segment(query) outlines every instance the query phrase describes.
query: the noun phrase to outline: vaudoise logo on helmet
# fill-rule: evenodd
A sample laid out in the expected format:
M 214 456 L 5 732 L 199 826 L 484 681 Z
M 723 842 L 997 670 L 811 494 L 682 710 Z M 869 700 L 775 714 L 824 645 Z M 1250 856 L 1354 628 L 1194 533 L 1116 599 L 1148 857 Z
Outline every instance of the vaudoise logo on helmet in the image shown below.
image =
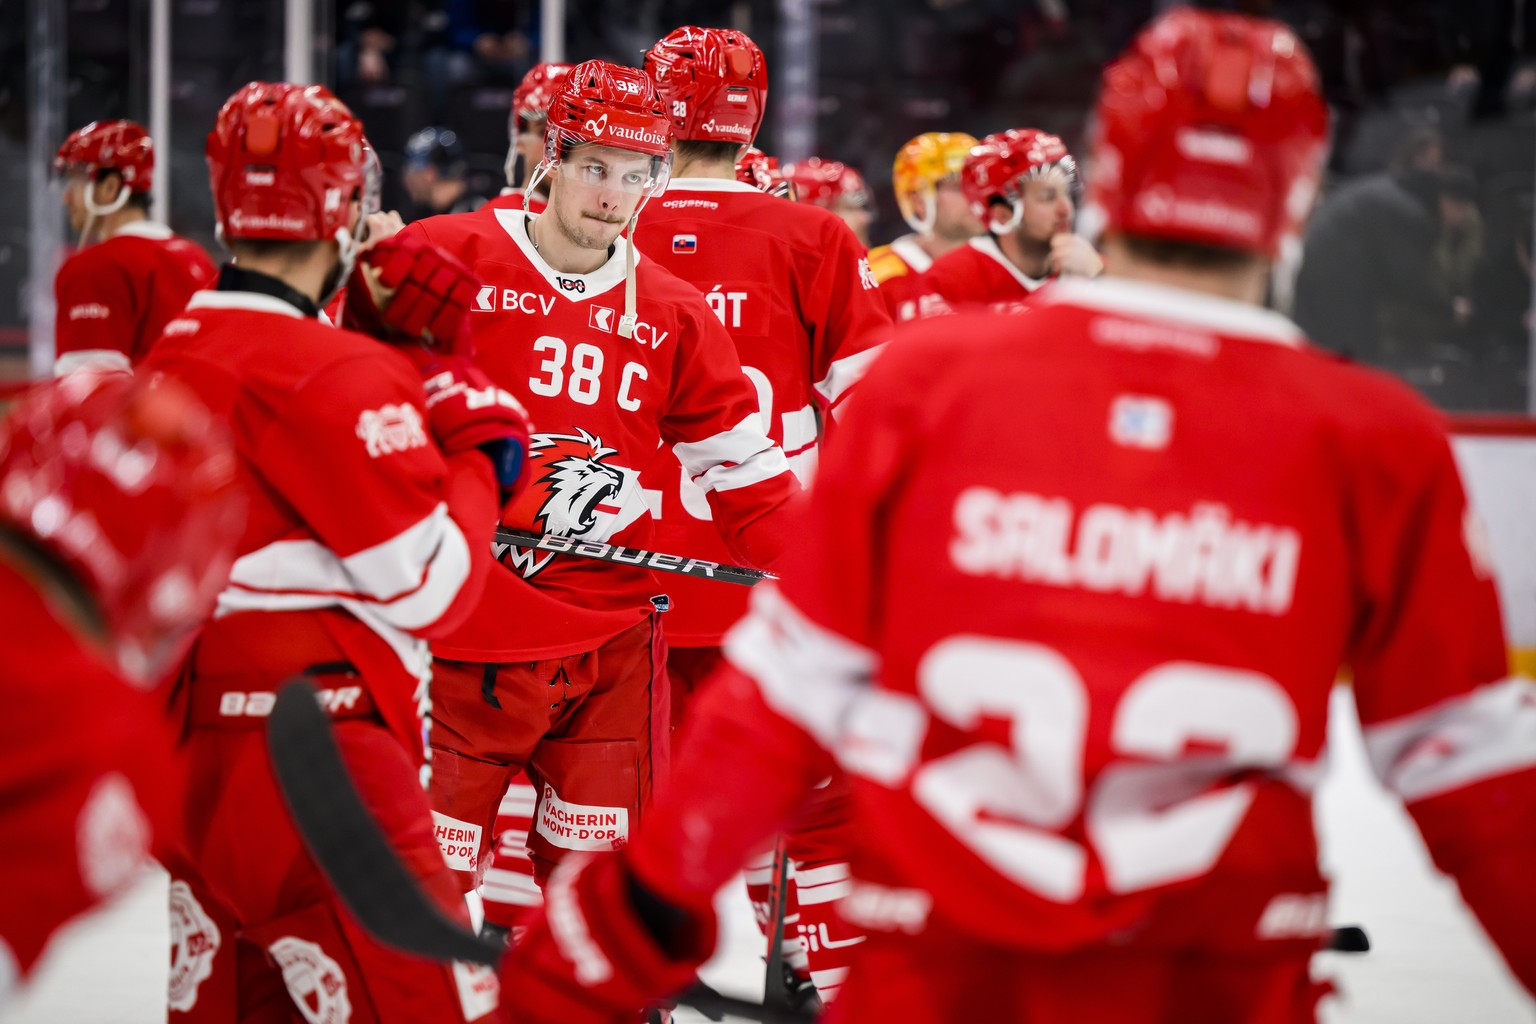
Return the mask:
M 668 142 L 665 136 L 655 132 L 616 124 L 611 127 L 611 133 L 614 137 L 653 146 L 665 146 Z M 599 118 L 586 120 L 583 127 L 595 137 L 600 139 L 609 132 L 608 113 L 604 112 Z

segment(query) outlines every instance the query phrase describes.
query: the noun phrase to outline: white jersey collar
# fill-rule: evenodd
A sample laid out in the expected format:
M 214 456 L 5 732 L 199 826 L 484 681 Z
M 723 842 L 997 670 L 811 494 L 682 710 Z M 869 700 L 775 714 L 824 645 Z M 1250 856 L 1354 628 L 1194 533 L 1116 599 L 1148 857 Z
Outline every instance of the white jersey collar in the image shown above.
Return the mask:
M 147 219 L 128 222 L 119 227 L 112 237 L 130 236 L 162 241 L 170 239 L 174 236 L 172 231 L 165 225 Z
M 669 182 L 665 195 L 675 191 L 716 192 L 736 192 L 753 193 L 761 191 L 755 187 L 735 179 L 709 178 L 672 178 Z
M 547 263 L 533 246 L 527 229 L 528 215 L 524 210 L 496 208 L 493 212 L 503 229 L 518 247 L 533 268 L 545 278 L 554 293 L 573 302 L 583 302 L 624 284 L 627 241 L 622 235 L 616 239 L 609 259 L 594 272 L 587 274 L 575 274 L 556 271 Z M 637 249 L 634 263 L 639 264 L 643 257 Z
M 1215 334 L 1264 341 L 1291 347 L 1302 347 L 1305 339 L 1299 328 L 1285 316 L 1263 307 L 1172 286 L 1105 275 L 1095 279 L 1060 278 L 1042 295 L 1040 301 L 1049 304 L 1065 304 L 1102 311 L 1202 328 Z
M 293 305 L 275 296 L 249 291 L 221 290 L 203 290 L 193 293 L 186 306 L 187 310 L 203 309 L 238 310 L 276 314 L 301 319 L 305 318 L 303 313 Z
M 1050 278 L 1036 279 L 1023 274 L 1001 250 L 994 236 L 987 233 L 969 240 L 968 245 L 992 259 L 1008 271 L 1019 284 L 1028 292 L 1032 292 L 1044 285 Z
M 932 266 L 933 260 L 920 244 L 916 234 L 907 234 L 897 238 L 890 243 L 890 249 L 905 262 L 914 273 L 921 273 L 926 271 Z

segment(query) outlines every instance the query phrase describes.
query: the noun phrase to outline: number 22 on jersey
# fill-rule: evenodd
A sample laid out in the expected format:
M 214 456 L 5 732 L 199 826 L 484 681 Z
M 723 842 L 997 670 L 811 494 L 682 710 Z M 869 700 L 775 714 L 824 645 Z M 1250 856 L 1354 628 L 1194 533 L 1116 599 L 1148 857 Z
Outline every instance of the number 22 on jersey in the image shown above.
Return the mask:
M 962 730 L 975 730 L 984 717 L 1008 721 L 1011 750 L 992 742 L 978 742 L 919 766 L 910 786 L 915 799 L 942 825 L 1004 876 L 1054 903 L 1071 903 L 1085 894 L 1088 848 L 1057 833 L 1084 812 L 1087 842 L 1100 861 L 1110 892 L 1126 893 L 1196 877 L 1212 868 L 1253 804 L 1256 782 L 1222 783 L 1244 769 L 1279 769 L 1293 757 L 1297 740 L 1297 713 L 1289 695 L 1276 681 L 1258 672 L 1175 661 L 1147 670 L 1130 684 L 1114 709 L 1110 742 L 1116 758 L 1084 792 L 1085 754 L 1090 704 L 1089 689 L 1075 667 L 1057 651 L 1041 644 L 975 636 L 953 636 L 935 645 L 921 660 L 917 681 L 921 697 L 939 718 Z M 1221 752 L 1184 755 L 1192 742 Z

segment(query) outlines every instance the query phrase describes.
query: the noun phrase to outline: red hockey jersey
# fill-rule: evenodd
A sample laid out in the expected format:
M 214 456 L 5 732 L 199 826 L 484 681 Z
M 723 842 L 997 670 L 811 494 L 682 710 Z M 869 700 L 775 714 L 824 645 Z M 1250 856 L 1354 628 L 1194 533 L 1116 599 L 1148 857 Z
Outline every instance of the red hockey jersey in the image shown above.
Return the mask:
M 61 267 L 55 279 L 56 313 L 56 373 L 62 374 L 87 364 L 128 369 L 142 361 L 167 324 L 182 311 L 193 292 L 211 286 L 217 271 L 200 245 L 175 235 L 163 225 L 149 221 L 129 222 L 112 237 L 74 253 Z
M 889 333 L 890 323 L 872 283 L 862 247 L 840 218 L 815 206 L 788 203 L 735 180 L 673 179 L 663 197 L 649 205 L 637 229 L 636 244 L 643 253 L 699 289 L 735 343 L 744 370 L 755 386 L 760 421 L 768 435 L 783 449 L 799 482 L 806 484 L 814 470 L 823 418 L 847 395 Z M 658 550 L 717 561 L 730 561 L 730 552 L 711 520 L 709 502 L 668 450 L 642 471 L 643 485 L 661 494 L 654 544 Z M 727 628 L 746 611 L 747 590 L 704 580 L 671 576 L 657 583 L 674 601 L 666 622 L 668 641 L 679 646 L 716 645 Z
M 28 974 L 56 928 L 134 882 L 149 867 L 152 834 L 168 825 L 173 802 L 170 756 L 173 739 L 164 721 L 163 697 L 136 690 L 66 625 L 64 614 L 39 591 L 33 572 L 21 572 L 0 557 L 0 618 L 12 640 L 0 650 L 0 678 L 4 679 L 5 712 L 0 725 L 0 867 L 13 882 L 0 889 L 0 947 L 8 961 L 5 980 L 0 981 L 0 1002 L 10 993 L 17 974 Z
M 471 308 L 476 363 L 500 386 L 522 399 L 535 426 L 526 470 L 530 485 L 503 515 L 507 526 L 640 548 L 652 548 L 653 496 L 646 494 L 639 473 L 664 444 L 676 454 L 724 527 L 738 558 L 765 565 L 777 557 L 782 541 L 775 511 L 796 489 L 787 461 L 759 424 L 755 389 L 744 375 L 730 338 L 698 291 L 651 260 L 636 255 L 637 324 L 632 339 L 621 338 L 627 241 L 620 238 L 604 266 L 586 275 L 556 272 L 533 250 L 523 211 L 490 205 L 472 214 L 429 218 L 407 227 L 466 262 L 484 283 Z M 630 626 L 651 610 L 650 598 L 661 592 L 648 569 L 514 548 L 501 557 L 511 571 L 494 573 L 476 612 L 464 627 L 434 646 L 440 657 L 482 661 L 523 660 L 585 651 Z
M 1036 291 L 1051 279 L 1027 277 L 1006 257 L 993 235 L 981 235 L 934 261 L 931 267 L 902 289 L 897 301 L 896 319 L 903 321 L 981 308 L 997 312 L 1016 312 L 1022 310 Z
M 903 315 L 903 311 L 910 303 L 915 311 L 913 290 L 923 274 L 932 267 L 934 261 L 919 244 L 914 234 L 899 236 L 889 244 L 873 248 L 869 254 L 870 267 L 891 317 L 898 320 L 914 319 L 915 315 Z
M 1407 802 L 1430 846 L 1528 986 L 1536 986 L 1536 944 L 1528 927 L 1536 880 L 1528 869 L 1536 807 L 1536 697 L 1530 679 L 1510 678 L 1491 568 L 1438 415 L 1401 383 L 1309 348 L 1290 321 L 1265 310 L 1185 291 L 1112 279 L 1055 283 L 1025 317 L 967 316 L 903 330 L 861 385 L 827 451 L 798 544 L 786 555 L 782 588 L 757 587 L 753 611 L 726 639 L 727 656 L 752 682 L 712 719 L 761 742 L 734 742 L 709 765 L 679 762 L 655 843 L 636 837 L 637 868 L 669 898 L 713 891 L 697 867 L 712 841 L 742 856 L 759 835 L 743 819 L 790 813 L 797 797 L 774 787 L 812 785 L 829 750 L 855 780 L 855 885 L 841 912 L 864 927 L 965 935 L 989 944 L 1046 951 L 1096 946 L 1215 949 L 1234 955 L 1262 944 L 1315 944 L 1327 930 L 1326 885 L 1318 870 L 1309 794 L 1320 776 L 1329 696 L 1340 664 L 1350 664 L 1369 754 L 1383 781 Z M 662 851 L 684 826 L 695 845 L 681 861 Z M 708 739 L 701 703 L 690 744 Z
M 404 355 L 369 337 L 323 324 L 277 296 L 248 291 L 217 290 L 196 292 L 183 316 L 170 323 L 143 370 L 171 374 L 188 384 L 230 427 L 251 508 L 231 577 L 200 643 L 218 636 L 224 617 L 244 612 L 311 610 L 374 688 L 372 696 L 396 731 L 419 742 L 417 684 L 428 677 L 431 656 L 425 640 L 457 625 L 469 612 L 492 566 L 485 556 L 496 514 L 496 492 L 489 462 L 473 450 L 446 460 L 429 435 L 420 375 Z

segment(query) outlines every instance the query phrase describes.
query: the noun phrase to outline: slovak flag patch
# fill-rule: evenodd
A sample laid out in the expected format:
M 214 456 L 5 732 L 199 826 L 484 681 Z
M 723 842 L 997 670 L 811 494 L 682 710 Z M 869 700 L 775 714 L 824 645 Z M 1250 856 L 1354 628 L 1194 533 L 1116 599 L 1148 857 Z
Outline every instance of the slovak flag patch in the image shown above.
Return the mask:
M 672 253 L 677 254 L 694 254 L 697 249 L 697 237 L 693 234 L 674 234 L 672 241 Z
M 1174 418 L 1171 404 L 1162 398 L 1141 395 L 1123 394 L 1116 397 L 1111 404 L 1109 429 L 1110 439 L 1120 446 L 1150 450 L 1159 450 L 1167 447 L 1171 439 Z

